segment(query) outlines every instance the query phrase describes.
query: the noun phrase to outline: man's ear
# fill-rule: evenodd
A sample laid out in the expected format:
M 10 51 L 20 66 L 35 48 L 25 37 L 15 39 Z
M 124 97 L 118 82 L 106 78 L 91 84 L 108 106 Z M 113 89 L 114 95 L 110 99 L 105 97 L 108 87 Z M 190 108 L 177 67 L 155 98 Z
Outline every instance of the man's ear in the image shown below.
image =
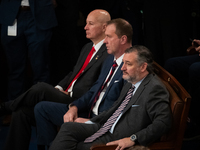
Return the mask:
M 123 44 L 127 43 L 127 36 L 125 35 L 124 34 L 121 38 L 121 44 Z
M 103 32 L 107 31 L 106 30 L 107 24 L 105 22 L 102 27 Z
M 141 72 L 145 72 L 147 69 L 148 64 L 145 62 L 140 66 L 140 68 Z

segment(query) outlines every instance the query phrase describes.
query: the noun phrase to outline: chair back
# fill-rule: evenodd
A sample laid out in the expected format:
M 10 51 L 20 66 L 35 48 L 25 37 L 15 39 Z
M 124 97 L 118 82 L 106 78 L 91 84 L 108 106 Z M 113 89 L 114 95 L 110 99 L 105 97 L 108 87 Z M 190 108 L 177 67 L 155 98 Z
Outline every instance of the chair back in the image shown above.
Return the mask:
M 158 64 L 155 61 L 153 64 L 155 73 L 156 73 L 161 80 L 165 85 L 170 95 L 170 104 L 172 112 L 173 120 L 172 127 L 169 133 L 166 134 L 161 137 L 160 141 L 153 143 L 150 147 L 151 150 L 157 149 L 176 150 L 180 150 L 182 145 L 182 141 L 183 139 L 186 126 L 186 123 L 188 115 L 190 105 L 191 97 L 189 94 L 177 80 L 177 79 L 168 72 Z

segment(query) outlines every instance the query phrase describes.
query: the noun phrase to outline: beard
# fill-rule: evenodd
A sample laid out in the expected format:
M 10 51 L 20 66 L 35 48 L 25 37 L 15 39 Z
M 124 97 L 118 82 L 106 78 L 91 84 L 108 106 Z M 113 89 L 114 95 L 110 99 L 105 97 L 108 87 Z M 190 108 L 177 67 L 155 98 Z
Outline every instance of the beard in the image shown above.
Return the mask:
M 132 78 L 128 73 L 124 73 L 123 71 L 123 79 L 127 81 L 127 82 L 134 83 L 135 80 L 136 82 L 136 76 L 132 76 Z

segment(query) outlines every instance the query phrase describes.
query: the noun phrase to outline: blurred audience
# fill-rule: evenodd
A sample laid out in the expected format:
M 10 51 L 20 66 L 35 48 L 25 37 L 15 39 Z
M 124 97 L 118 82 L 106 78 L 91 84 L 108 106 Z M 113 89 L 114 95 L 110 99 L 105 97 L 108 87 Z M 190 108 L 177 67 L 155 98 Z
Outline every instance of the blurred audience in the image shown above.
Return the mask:
M 200 108 L 199 110 L 200 102 L 200 92 L 199 94 L 200 88 L 200 40 L 199 40 L 194 39 L 192 43 L 198 53 L 198 54 L 191 55 L 171 58 L 166 61 L 164 68 L 174 76 L 184 87 L 190 94 L 192 98 L 190 109 L 189 113 L 188 124 L 185 135 L 185 139 L 189 140 L 190 139 L 200 138 L 200 117 L 199 119 L 200 113 Z
M 18 1 L 12 0 L 1 0 L 0 7 L 0 24 L 2 24 L 1 29 L 1 41 L 7 58 L 9 70 L 8 79 L 8 100 L 13 100 L 25 91 L 25 71 L 27 60 L 30 60 L 31 67 L 33 72 L 33 84 L 40 82 L 49 82 L 49 56 L 48 52 L 49 44 L 52 33 L 52 28 L 56 26 L 57 24 L 54 8 L 52 1 L 53 0 L 49 0 L 38 2 L 34 0 L 29 1 L 25 0 Z

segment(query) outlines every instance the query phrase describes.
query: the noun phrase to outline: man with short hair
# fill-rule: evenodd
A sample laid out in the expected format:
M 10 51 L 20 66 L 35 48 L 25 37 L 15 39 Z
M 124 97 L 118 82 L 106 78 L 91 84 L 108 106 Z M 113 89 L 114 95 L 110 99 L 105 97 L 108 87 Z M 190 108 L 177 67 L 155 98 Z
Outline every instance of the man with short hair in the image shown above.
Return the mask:
M 44 145 L 49 146 L 55 137 L 57 133 L 56 127 L 61 125 L 65 122 L 86 122 L 91 118 L 102 113 L 104 111 L 109 109 L 113 104 L 119 95 L 122 88 L 124 84 L 124 80 L 122 78 L 122 73 L 121 69 L 122 65 L 122 60 L 124 53 L 127 48 L 131 47 L 132 39 L 132 27 L 126 20 L 118 18 L 120 19 L 114 19 L 108 22 L 105 33 L 106 37 L 104 41 L 106 45 L 108 54 L 113 54 L 107 58 L 104 63 L 100 74 L 98 79 L 88 92 L 78 99 L 74 101 L 68 106 L 64 104 L 49 102 L 41 102 L 36 105 L 34 110 L 35 114 L 37 130 L 37 139 L 38 145 Z M 114 71 L 114 67 L 116 67 Z
M 121 69 L 123 72 L 123 79 L 127 80 L 128 82 L 123 88 L 118 99 L 110 109 L 102 113 L 85 123 L 69 122 L 64 123 L 58 133 L 49 150 L 61 150 L 65 149 L 76 150 L 88 150 L 93 145 L 97 144 L 118 145 L 117 150 L 123 150 L 131 146 L 138 144 L 146 146 L 158 139 L 170 129 L 172 121 L 171 111 L 169 104 L 169 94 L 166 88 L 157 76 L 153 72 L 152 62 L 153 62 L 150 51 L 145 47 L 136 45 L 126 50 L 123 59 L 123 65 Z

